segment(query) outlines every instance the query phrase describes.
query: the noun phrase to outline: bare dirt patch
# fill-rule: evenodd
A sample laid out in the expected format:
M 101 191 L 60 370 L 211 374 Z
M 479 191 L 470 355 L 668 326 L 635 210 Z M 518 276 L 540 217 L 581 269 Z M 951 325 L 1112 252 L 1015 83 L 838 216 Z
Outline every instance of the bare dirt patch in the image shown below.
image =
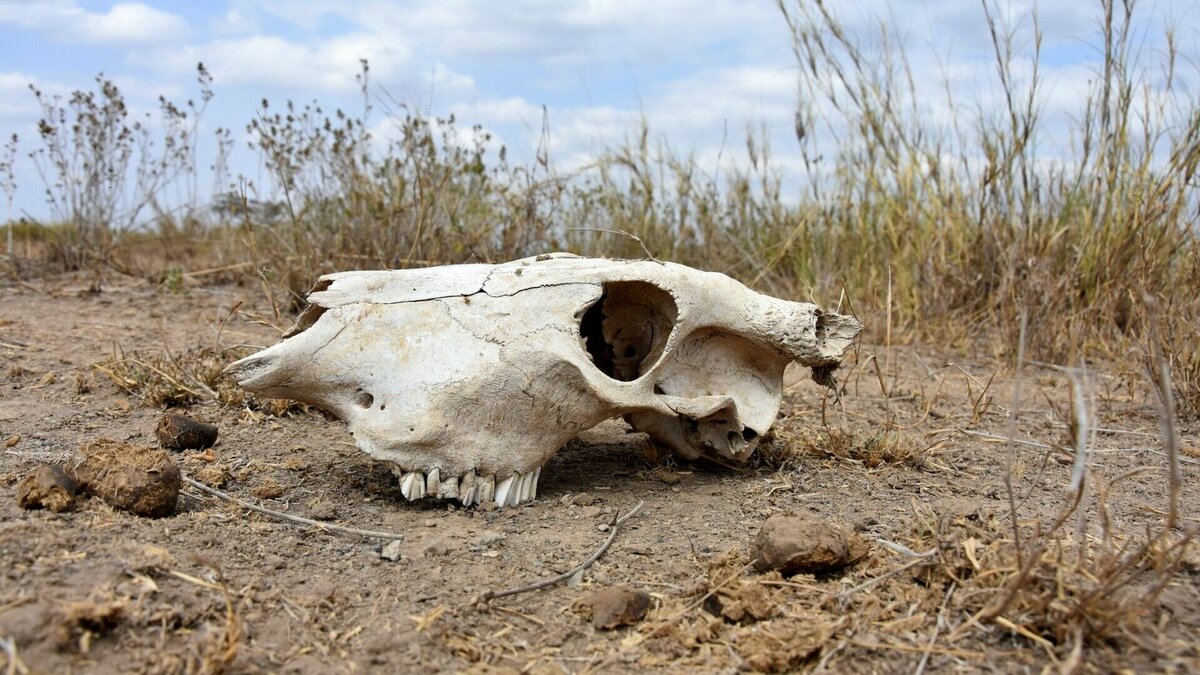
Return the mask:
M 1183 670 L 1200 668 L 1200 562 L 1177 542 L 1197 523 L 1197 427 L 1182 425 L 1183 481 L 1179 521 L 1172 537 L 1141 544 L 1164 523 L 1167 471 L 1156 403 L 1138 361 L 1088 363 L 1088 488 L 1057 539 L 1036 539 L 1072 501 L 1071 382 L 1062 372 L 1030 366 L 1023 373 L 1024 394 L 1013 410 L 1014 373 L 971 345 L 891 348 L 863 345 L 839 374 L 846 388 L 840 406 L 799 371 L 790 382 L 779 422 L 753 466 L 740 470 L 674 461 L 614 421 L 570 442 L 543 471 L 538 500 L 517 509 L 464 508 L 438 501 L 405 502 L 389 469 L 357 450 L 343 425 L 313 411 L 243 399 L 185 363 L 219 364 L 221 355 L 273 343 L 273 329 L 229 313 L 237 303 L 254 308 L 255 291 L 235 287 L 193 288 L 179 296 L 130 279 L 87 294 L 65 279 L 0 288 L 0 437 L 8 447 L 0 448 L 0 634 L 8 663 L 35 672 L 361 672 L 375 669 L 444 671 L 829 670 L 842 672 L 1025 668 Z M 18 505 L 18 482 L 44 464 L 70 462 L 82 445 L 101 439 L 152 446 L 162 406 L 173 404 L 220 428 L 215 447 L 171 454 L 188 477 L 265 506 L 326 523 L 404 534 L 400 544 L 275 521 L 184 486 L 174 516 L 146 520 L 81 494 L 71 511 L 25 510 Z M 753 570 L 752 545 L 767 517 L 783 513 L 836 524 L 868 543 L 868 555 L 843 571 L 788 576 Z M 647 615 L 629 627 L 598 630 L 580 603 L 592 593 L 618 585 L 650 594 Z M 615 518 L 644 500 L 644 510 L 622 525 L 614 544 L 594 566 L 568 584 L 474 605 L 474 597 L 565 573 L 597 549 Z M 115 380 L 93 363 L 124 378 L 155 383 L 151 390 Z

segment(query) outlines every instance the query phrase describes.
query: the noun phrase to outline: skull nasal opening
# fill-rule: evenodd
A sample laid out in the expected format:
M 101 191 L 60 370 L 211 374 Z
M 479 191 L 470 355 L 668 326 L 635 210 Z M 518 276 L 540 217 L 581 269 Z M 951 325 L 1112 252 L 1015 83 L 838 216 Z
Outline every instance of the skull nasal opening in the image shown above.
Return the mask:
M 677 320 L 677 306 L 669 293 L 652 284 L 639 281 L 619 281 L 604 284 L 602 296 L 583 314 L 580 324 L 580 333 L 587 351 L 595 365 L 607 376 L 620 381 L 632 381 L 651 369 L 662 355 L 668 338 Z

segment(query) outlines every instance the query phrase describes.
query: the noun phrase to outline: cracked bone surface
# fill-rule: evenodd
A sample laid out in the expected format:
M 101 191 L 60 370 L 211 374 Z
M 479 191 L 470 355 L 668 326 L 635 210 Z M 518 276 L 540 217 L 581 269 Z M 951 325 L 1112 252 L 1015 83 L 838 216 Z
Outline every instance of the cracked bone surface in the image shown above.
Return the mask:
M 308 297 L 309 305 L 280 343 L 229 365 L 228 370 L 244 389 L 266 396 L 293 399 L 321 407 L 346 421 L 360 448 L 375 458 L 392 462 L 405 499 L 435 498 L 513 506 L 535 498 L 542 467 L 569 439 L 607 419 L 621 417 L 685 459 L 708 458 L 727 463 L 746 460 L 779 414 L 784 367 L 791 361 L 810 367 L 836 366 L 862 327 L 856 319 L 823 310 L 814 304 L 785 301 L 757 293 L 724 275 L 651 260 L 614 260 L 550 254 L 497 265 L 471 264 L 407 270 L 346 272 L 321 277 Z

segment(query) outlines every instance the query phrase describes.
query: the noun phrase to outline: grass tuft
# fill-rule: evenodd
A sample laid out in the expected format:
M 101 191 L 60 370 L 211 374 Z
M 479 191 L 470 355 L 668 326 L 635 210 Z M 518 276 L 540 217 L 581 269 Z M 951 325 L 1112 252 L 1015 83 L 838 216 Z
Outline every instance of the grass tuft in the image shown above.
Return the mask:
M 206 347 L 191 350 L 175 355 L 164 352 L 121 352 L 93 365 L 94 369 L 104 374 L 121 390 L 136 397 L 149 407 L 184 407 L 213 400 L 228 407 L 242 407 L 279 416 L 308 410 L 306 405 L 287 400 L 257 398 L 240 389 L 233 380 L 224 374 L 226 364 L 250 353 L 249 349 L 215 349 Z

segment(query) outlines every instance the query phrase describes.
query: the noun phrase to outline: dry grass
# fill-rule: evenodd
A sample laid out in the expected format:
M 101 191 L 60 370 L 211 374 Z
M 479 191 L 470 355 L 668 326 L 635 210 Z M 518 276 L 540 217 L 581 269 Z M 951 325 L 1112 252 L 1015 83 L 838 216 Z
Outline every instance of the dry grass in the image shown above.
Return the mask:
M 886 465 L 897 465 L 920 469 L 923 465 L 923 449 L 911 438 L 896 430 L 883 429 L 874 431 L 867 431 L 829 427 L 806 435 L 799 442 L 805 453 L 822 458 L 836 458 L 860 464 L 868 469 Z
M 118 352 L 106 360 L 93 364 L 93 368 L 107 376 L 118 388 L 136 397 L 145 405 L 151 407 L 184 407 L 207 401 L 215 401 L 225 406 L 242 407 L 279 416 L 308 410 L 307 406 L 288 400 L 258 398 L 248 394 L 223 372 L 226 365 L 236 359 L 249 354 L 250 350 L 244 348 L 218 349 L 203 347 L 176 354 L 165 352 Z
M 1043 530 L 1038 525 L 1024 529 L 1018 541 L 1006 516 L 985 515 L 976 520 L 952 514 L 928 514 L 928 530 L 917 533 L 914 549 L 937 551 L 917 572 L 919 581 L 937 595 L 954 585 L 956 591 L 949 608 L 967 618 L 946 636 L 951 644 L 974 632 L 990 632 L 992 627 L 1037 646 L 1066 671 L 1075 671 L 1085 653 L 1095 662 L 1098 652 L 1114 652 L 1128 657 L 1138 651 L 1166 656 L 1181 649 L 1159 637 L 1160 597 L 1186 559 L 1185 553 L 1194 533 L 1156 533 L 1145 537 L 1108 534 L 1100 541 L 1075 539 L 1066 520 L 1075 510 L 1070 509 Z

